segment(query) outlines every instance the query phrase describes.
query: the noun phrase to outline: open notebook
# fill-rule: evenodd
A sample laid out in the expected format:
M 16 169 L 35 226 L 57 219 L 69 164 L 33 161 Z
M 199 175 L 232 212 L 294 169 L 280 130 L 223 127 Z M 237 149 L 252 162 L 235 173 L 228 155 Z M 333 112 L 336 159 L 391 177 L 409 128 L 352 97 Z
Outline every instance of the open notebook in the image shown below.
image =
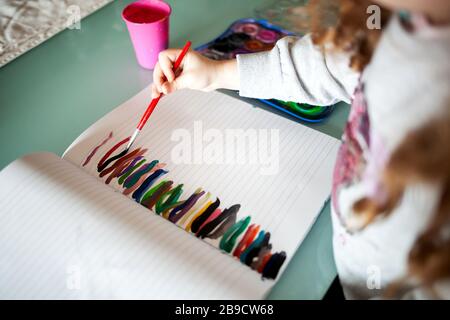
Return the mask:
M 336 139 L 218 92 L 208 93 L 184 90 L 163 98 L 146 126 L 127 155 L 114 161 L 108 161 L 121 151 L 150 100 L 150 90 L 144 90 L 99 120 L 74 141 L 61 158 L 51 153 L 39 153 L 26 156 L 13 162 L 0 173 L 0 294 L 1 298 L 97 298 L 256 299 L 263 298 L 281 275 L 329 196 L 333 163 L 339 143 Z

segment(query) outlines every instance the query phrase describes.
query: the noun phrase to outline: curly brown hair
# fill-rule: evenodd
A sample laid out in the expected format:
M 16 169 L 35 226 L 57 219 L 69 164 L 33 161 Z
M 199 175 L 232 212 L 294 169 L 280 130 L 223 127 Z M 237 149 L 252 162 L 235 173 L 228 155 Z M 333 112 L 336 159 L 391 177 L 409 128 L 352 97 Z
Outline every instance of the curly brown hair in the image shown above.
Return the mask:
M 358 71 L 362 71 L 370 61 L 382 32 L 382 29 L 386 26 L 391 14 L 387 9 L 380 8 L 380 29 L 368 29 L 367 24 L 368 15 L 366 9 L 374 3 L 364 0 L 340 0 L 336 1 L 322 0 L 310 0 L 308 6 L 311 18 L 310 25 L 312 32 L 312 40 L 316 45 L 320 45 L 324 48 L 332 43 L 332 49 L 351 52 L 350 66 Z

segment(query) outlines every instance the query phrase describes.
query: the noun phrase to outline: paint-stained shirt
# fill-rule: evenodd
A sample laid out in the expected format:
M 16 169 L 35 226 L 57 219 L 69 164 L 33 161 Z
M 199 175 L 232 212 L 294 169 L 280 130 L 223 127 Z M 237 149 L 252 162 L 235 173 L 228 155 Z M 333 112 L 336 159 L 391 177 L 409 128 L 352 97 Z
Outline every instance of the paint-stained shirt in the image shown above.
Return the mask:
M 240 94 L 247 97 L 270 98 L 320 105 L 329 105 L 341 101 L 351 103 L 351 110 L 342 138 L 342 144 L 337 157 L 333 179 L 332 197 L 333 246 L 337 270 L 346 297 L 352 299 L 363 299 L 381 297 L 389 284 L 407 275 L 407 259 L 412 246 L 419 235 L 427 226 L 440 195 L 440 187 L 436 185 L 416 184 L 408 186 L 400 203 L 388 217 L 379 219 L 362 229 L 362 220 L 353 211 L 353 203 L 365 197 L 377 198 L 383 195 L 381 176 L 389 156 L 402 141 L 409 132 L 419 128 L 445 111 L 450 100 L 450 27 L 432 27 L 424 23 L 409 32 L 396 15 L 385 29 L 371 61 L 362 74 L 352 71 L 349 65 L 349 55 L 322 50 L 314 45 L 309 35 L 300 38 L 288 37 L 281 39 L 271 51 L 247 55 L 239 55 L 237 59 L 241 83 Z M 408 291 L 402 298 L 434 298 L 428 290 L 419 287 Z M 442 281 L 433 288 L 441 298 L 450 298 L 450 283 Z

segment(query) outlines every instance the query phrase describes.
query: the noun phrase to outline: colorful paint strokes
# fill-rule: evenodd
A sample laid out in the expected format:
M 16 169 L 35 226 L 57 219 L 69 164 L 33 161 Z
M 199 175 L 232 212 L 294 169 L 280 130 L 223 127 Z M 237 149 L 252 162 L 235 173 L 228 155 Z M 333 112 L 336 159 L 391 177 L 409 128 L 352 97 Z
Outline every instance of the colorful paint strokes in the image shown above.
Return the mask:
M 252 216 L 238 217 L 238 213 L 243 211 L 238 203 L 226 208 L 221 207 L 219 198 L 214 199 L 210 193 L 199 187 L 193 194 L 183 195 L 183 184 L 178 184 L 167 178 L 168 171 L 164 163 L 146 158 L 147 149 L 139 148 L 124 152 L 117 151 L 128 142 L 130 138 L 126 138 L 111 147 L 103 156 L 97 164 L 98 175 L 108 184 L 116 178 L 118 185 L 122 187 L 122 192 L 153 212 L 200 238 L 217 240 L 217 247 L 223 251 L 261 274 L 263 278 L 275 279 L 286 259 L 286 252 L 272 252 L 272 246 L 270 242 L 270 233 L 254 223 L 250 224 Z M 83 165 L 87 164 L 95 152 L 105 144 L 105 139 L 88 157 Z

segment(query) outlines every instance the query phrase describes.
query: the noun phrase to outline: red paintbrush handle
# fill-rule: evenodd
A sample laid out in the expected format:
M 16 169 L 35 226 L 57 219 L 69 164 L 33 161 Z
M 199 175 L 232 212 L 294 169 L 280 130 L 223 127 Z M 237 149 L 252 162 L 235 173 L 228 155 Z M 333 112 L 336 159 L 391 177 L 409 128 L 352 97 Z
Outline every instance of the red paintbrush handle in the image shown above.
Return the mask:
M 142 117 L 137 127 L 137 129 L 141 130 L 142 129 L 152 113 L 160 99 L 162 95 L 161 93 L 157 98 L 152 99 L 151 103 L 150 103 Z
M 138 130 L 141 130 L 144 126 L 155 108 L 157 104 L 162 96 L 162 94 L 161 94 L 156 98 L 152 99 L 152 100 L 147 108 L 147 109 L 141 119 L 137 127 Z M 188 51 L 191 45 L 191 41 L 187 41 L 180 54 L 177 58 L 173 66 L 173 70 L 175 74 L 180 66 L 182 61 L 184 57 Z
M 181 63 L 184 58 L 184 57 L 188 51 L 191 45 L 191 42 L 189 41 L 188 40 L 182 50 L 182 51 L 176 60 L 173 66 L 173 70 L 175 74 L 176 73 L 181 64 Z

